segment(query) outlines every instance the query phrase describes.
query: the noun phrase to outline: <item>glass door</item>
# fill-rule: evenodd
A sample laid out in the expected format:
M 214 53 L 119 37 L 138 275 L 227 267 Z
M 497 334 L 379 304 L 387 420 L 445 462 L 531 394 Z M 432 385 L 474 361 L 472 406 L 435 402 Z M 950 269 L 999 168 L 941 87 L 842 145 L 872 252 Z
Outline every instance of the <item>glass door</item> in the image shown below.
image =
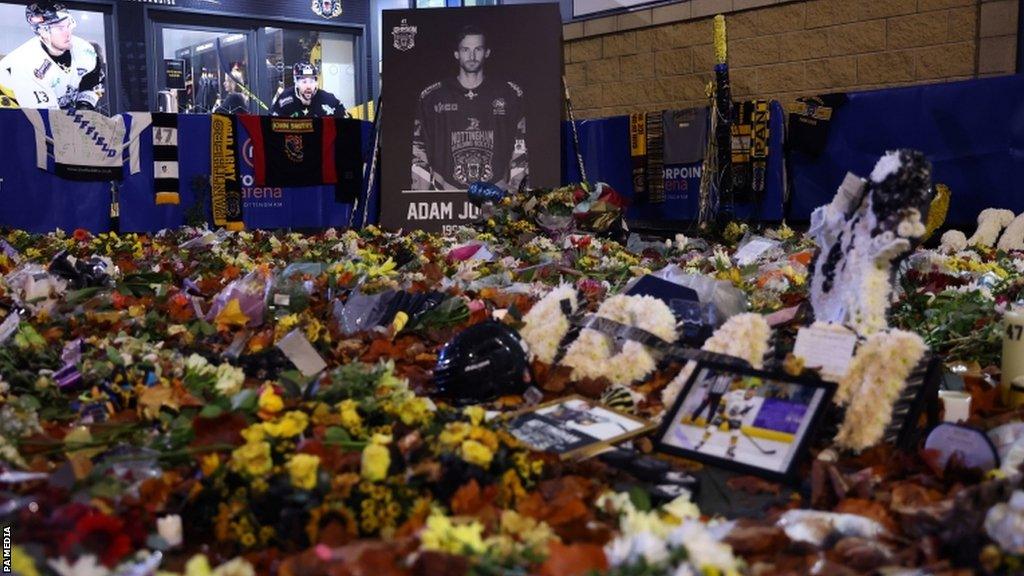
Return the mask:
M 170 24 L 158 24 L 157 31 L 161 57 L 157 73 L 158 102 L 157 109 L 172 112 L 204 114 L 217 112 L 232 113 L 265 113 L 261 105 L 262 101 L 253 87 L 259 75 L 250 66 L 251 32 L 238 29 L 208 28 Z
M 298 62 L 310 62 L 319 69 L 318 88 L 335 96 L 350 112 L 357 103 L 356 44 L 355 35 L 298 28 L 263 27 L 258 31 L 260 58 L 266 61 L 266 73 L 259 86 L 261 97 L 269 104 L 294 92 L 292 68 Z

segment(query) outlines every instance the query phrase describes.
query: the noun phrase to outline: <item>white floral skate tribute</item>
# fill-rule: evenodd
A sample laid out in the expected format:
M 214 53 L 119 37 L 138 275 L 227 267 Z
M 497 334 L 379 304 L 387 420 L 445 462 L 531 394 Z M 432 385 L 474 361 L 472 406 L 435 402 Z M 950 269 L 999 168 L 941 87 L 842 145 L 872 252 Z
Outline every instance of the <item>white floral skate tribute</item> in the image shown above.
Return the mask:
M 852 174 L 847 175 L 831 204 L 817 208 L 812 215 L 809 234 L 818 241 L 819 252 L 814 264 L 810 298 L 817 321 L 847 324 L 863 336 L 888 328 L 886 314 L 889 308 L 893 276 L 898 263 L 925 233 L 924 217 L 933 195 L 930 179 L 930 165 L 920 152 L 901 150 L 888 153 L 879 160 L 867 181 Z

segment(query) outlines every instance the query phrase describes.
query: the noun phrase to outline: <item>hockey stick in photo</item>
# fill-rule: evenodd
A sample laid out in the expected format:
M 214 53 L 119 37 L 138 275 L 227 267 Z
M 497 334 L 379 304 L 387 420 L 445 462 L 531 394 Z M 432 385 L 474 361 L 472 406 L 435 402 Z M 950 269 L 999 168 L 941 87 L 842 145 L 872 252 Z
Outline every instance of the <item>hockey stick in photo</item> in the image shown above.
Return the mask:
M 365 193 L 361 195 L 363 198 L 362 207 L 363 211 L 362 215 L 360 228 L 365 228 L 367 224 L 369 206 L 373 188 L 376 183 L 376 179 L 377 165 L 380 153 L 380 138 L 382 111 L 382 98 L 378 96 L 374 115 L 373 148 L 368 164 L 366 175 L 364 179 L 366 182 L 366 188 Z M 348 226 L 351 229 L 353 225 L 356 213 L 360 208 L 359 196 L 351 209 Z
M 578 133 L 574 116 L 574 112 L 566 80 L 563 74 L 562 81 L 564 92 L 566 108 L 572 131 L 574 150 L 576 156 L 581 182 L 587 183 L 588 181 L 580 146 Z
M 766 449 L 759 444 L 747 433 L 741 429 L 740 430 L 742 435 L 764 455 L 773 455 L 777 453 L 777 449 Z

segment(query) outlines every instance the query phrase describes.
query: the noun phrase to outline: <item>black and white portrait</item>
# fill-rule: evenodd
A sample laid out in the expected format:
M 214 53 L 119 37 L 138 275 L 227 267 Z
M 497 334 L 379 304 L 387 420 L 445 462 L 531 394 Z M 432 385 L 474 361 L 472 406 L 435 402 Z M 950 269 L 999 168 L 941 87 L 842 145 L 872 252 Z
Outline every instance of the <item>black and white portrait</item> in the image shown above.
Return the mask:
M 490 183 L 510 193 L 530 187 L 557 186 L 560 182 L 561 63 L 562 58 L 560 17 L 556 5 L 517 5 L 438 10 L 400 10 L 384 12 L 384 44 L 382 82 L 382 184 L 381 221 L 384 227 L 443 231 L 449 227 L 471 223 L 478 213 L 467 200 L 465 191 L 476 182 Z

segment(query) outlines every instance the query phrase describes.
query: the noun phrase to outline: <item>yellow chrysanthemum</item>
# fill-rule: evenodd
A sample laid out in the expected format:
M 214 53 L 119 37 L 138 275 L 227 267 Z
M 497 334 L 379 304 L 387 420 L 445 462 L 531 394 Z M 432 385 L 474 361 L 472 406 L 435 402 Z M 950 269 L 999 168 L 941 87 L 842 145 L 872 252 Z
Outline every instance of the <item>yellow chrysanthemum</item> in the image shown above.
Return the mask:
M 266 442 L 257 442 L 253 443 L 247 443 L 232 452 L 232 466 L 237 470 L 243 471 L 253 476 L 261 475 L 270 471 L 273 466 L 270 445 Z
M 320 461 L 320 457 L 308 454 L 295 454 L 288 462 L 286 466 L 289 474 L 292 485 L 298 488 L 306 490 L 311 490 L 316 486 L 317 480 L 317 473 Z
M 373 437 L 370 444 L 363 449 L 361 460 L 361 475 L 364 479 L 374 482 L 383 480 L 387 477 L 387 473 L 391 463 L 390 454 L 387 444 L 390 443 L 390 437 L 378 434 Z
M 341 425 L 351 434 L 357 436 L 362 435 L 363 431 L 363 424 L 362 419 L 357 409 L 358 405 L 354 400 L 349 399 L 341 402 L 338 406 L 341 416 Z
M 465 440 L 461 446 L 461 456 L 467 462 L 481 467 L 485 469 L 489 468 L 494 456 L 493 452 L 486 445 L 474 440 Z
M 261 393 L 258 400 L 258 406 L 261 411 L 272 414 L 275 414 L 283 409 L 283 399 L 277 394 L 272 386 L 266 386 Z
M 289 411 L 277 421 L 264 423 L 263 427 L 268 434 L 274 437 L 282 437 L 286 438 L 299 435 L 305 430 L 309 422 L 309 418 L 304 412 L 298 411 Z

